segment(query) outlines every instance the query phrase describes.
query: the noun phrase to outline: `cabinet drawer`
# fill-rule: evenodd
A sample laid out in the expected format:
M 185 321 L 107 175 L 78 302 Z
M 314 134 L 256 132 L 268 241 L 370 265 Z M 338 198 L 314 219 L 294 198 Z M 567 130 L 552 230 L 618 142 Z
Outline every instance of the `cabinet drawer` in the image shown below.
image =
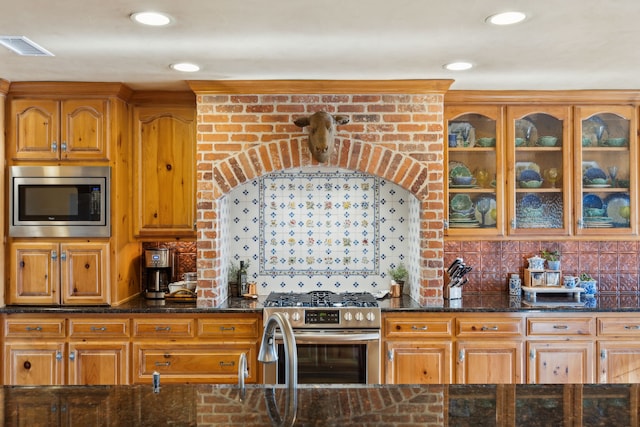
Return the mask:
M 523 324 L 521 319 L 497 318 L 473 319 L 466 319 L 456 319 L 457 325 L 457 337 L 483 336 L 500 337 L 515 337 L 523 335 Z
M 152 338 L 194 338 L 195 324 L 195 319 L 172 319 L 168 321 L 164 318 L 146 318 L 142 319 L 133 319 L 133 334 L 135 337 Z
M 440 319 L 427 319 L 419 317 L 409 318 L 390 318 L 385 318 L 384 325 L 385 336 L 388 338 L 405 337 L 403 338 L 420 337 L 448 337 L 452 336 L 452 319 L 448 318 Z
M 40 338 L 44 337 L 61 338 L 65 337 L 65 319 L 16 319 L 10 318 L 5 320 L 5 337 L 10 338 L 20 337 L 22 338 L 27 337 Z
M 134 382 L 150 382 L 154 371 L 160 373 L 162 382 L 203 382 L 238 383 L 238 366 L 241 353 L 247 354 L 247 362 L 249 375 L 245 380 L 254 384 L 257 380 L 255 369 L 256 353 L 254 345 L 227 345 L 223 346 L 201 345 L 182 345 L 165 347 L 157 345 L 134 344 Z
M 243 317 L 222 317 L 224 318 L 198 319 L 198 336 L 202 337 L 228 340 L 243 339 L 257 339 L 261 335 L 259 318 Z
M 594 335 L 594 319 L 590 318 L 579 318 L 574 317 L 570 318 L 527 318 L 528 332 L 528 336 L 559 336 L 570 335 L 589 336 Z
M 628 318 L 598 318 L 598 335 L 603 336 L 620 336 L 631 337 L 640 336 L 640 318 L 634 317 Z
M 69 336 L 73 338 L 128 338 L 130 334 L 129 331 L 129 319 L 69 319 Z

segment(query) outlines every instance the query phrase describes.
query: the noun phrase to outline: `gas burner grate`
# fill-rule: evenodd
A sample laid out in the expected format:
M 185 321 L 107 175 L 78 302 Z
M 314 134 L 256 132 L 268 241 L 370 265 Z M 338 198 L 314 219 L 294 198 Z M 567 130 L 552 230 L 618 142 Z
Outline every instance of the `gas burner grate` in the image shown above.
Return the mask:
M 264 306 L 267 307 L 378 307 L 377 301 L 372 294 L 365 292 L 354 293 L 356 292 L 336 293 L 329 291 L 312 291 L 308 293 L 280 293 L 272 292 L 265 301 Z

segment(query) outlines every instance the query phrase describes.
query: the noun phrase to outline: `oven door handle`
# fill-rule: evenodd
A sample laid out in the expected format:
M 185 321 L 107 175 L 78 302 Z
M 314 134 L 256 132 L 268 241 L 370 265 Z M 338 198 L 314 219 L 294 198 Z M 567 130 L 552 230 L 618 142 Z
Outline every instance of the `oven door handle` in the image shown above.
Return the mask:
M 321 344 L 341 342 L 368 341 L 375 341 L 380 339 L 380 332 L 360 333 L 327 333 L 323 331 L 321 332 L 303 332 L 295 331 L 294 334 L 296 343 L 301 344 Z M 276 334 L 276 340 L 282 340 L 282 334 Z

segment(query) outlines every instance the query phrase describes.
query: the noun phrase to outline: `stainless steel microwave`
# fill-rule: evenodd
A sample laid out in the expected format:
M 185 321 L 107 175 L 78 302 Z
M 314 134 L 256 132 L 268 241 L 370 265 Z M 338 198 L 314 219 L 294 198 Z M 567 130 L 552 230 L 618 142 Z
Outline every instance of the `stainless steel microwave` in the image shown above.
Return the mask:
M 9 235 L 17 237 L 109 237 L 111 233 L 110 226 L 110 166 L 12 166 L 10 170 L 9 185 L 10 214 Z

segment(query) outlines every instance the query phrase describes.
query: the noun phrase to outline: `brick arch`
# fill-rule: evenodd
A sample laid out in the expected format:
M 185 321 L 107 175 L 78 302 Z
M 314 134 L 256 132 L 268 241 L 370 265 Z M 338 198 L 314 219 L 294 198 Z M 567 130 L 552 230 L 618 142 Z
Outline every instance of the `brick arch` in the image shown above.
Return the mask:
M 220 256 L 224 252 L 221 233 L 224 223 L 222 214 L 224 197 L 235 188 L 251 180 L 269 173 L 309 166 L 320 165 L 311 156 L 306 144 L 306 136 L 256 145 L 213 163 L 211 175 L 205 173 L 201 179 L 215 182 L 215 188 L 211 188 L 214 195 L 212 203 L 207 206 L 199 206 L 198 247 L 198 270 L 205 272 L 199 277 L 198 296 L 198 305 L 202 307 L 216 306 L 226 298 L 225 260 Z M 439 263 L 443 255 L 442 243 L 434 245 L 434 241 L 442 240 L 443 228 L 442 218 L 435 217 L 432 203 L 438 203 L 438 196 L 429 195 L 429 188 L 440 185 L 441 174 L 429 172 L 427 164 L 399 151 L 374 143 L 338 137 L 335 141 L 334 152 L 326 165 L 373 175 L 394 183 L 416 197 L 420 205 L 419 234 L 425 237 L 420 239 L 419 256 L 422 270 L 429 273 L 420 273 L 418 302 L 428 304 L 442 300 L 442 267 Z M 206 225 L 201 227 L 200 220 Z
M 336 138 L 333 153 L 326 166 L 361 172 L 380 177 L 401 187 L 421 201 L 425 199 L 428 192 L 429 172 L 426 165 L 410 156 L 379 144 L 344 138 Z M 214 165 L 213 170 L 213 178 L 219 188 L 215 197 L 222 197 L 236 187 L 255 178 L 268 173 L 321 164 L 312 158 L 307 146 L 306 137 L 272 142 L 255 146 L 232 155 Z

